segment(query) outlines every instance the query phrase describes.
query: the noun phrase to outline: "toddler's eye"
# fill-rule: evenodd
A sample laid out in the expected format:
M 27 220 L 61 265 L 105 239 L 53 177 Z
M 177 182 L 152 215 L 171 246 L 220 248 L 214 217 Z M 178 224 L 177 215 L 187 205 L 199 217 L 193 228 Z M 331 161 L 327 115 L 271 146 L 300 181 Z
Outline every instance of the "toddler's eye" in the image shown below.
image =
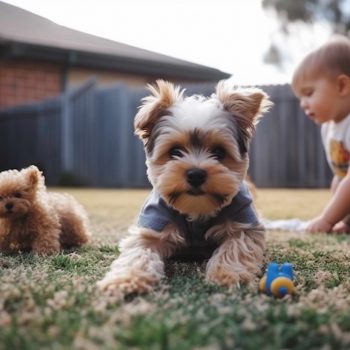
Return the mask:
M 182 149 L 178 146 L 174 146 L 176 147 L 171 148 L 169 152 L 169 154 L 170 158 L 183 157 L 183 153 Z
M 2 195 L 1 197 L 0 195 L 0 201 L 4 200 L 3 199 Z
M 224 159 L 226 155 L 226 151 L 221 147 L 220 146 L 212 149 L 211 154 L 212 154 L 212 158 L 216 159 L 216 160 L 220 161 Z
M 13 195 L 17 198 L 22 198 L 22 194 L 19 192 L 17 192 Z
M 305 90 L 304 94 L 306 97 L 310 97 L 313 93 L 313 90 Z

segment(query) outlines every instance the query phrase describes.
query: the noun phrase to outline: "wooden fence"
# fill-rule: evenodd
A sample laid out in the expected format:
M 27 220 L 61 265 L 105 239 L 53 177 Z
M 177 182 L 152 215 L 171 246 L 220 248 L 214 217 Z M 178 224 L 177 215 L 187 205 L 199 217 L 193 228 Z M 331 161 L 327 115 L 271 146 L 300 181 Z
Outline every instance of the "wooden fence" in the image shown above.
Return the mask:
M 146 176 L 144 152 L 141 143 L 133 134 L 133 119 L 142 98 L 146 93 L 145 89 L 130 89 L 123 85 L 116 85 L 109 88 L 98 89 L 93 78 L 83 86 L 50 100 L 0 111 L 0 170 L 24 167 L 34 163 L 42 169 L 49 185 L 81 185 L 101 187 L 144 187 L 149 186 Z M 275 105 L 259 124 L 251 148 L 251 163 L 249 172 L 258 187 L 324 187 L 329 185 L 331 176 L 323 152 L 318 127 L 306 118 L 287 84 L 283 86 L 266 86 L 260 87 L 270 95 Z M 209 95 L 214 91 L 214 85 L 186 85 L 187 94 L 198 93 Z

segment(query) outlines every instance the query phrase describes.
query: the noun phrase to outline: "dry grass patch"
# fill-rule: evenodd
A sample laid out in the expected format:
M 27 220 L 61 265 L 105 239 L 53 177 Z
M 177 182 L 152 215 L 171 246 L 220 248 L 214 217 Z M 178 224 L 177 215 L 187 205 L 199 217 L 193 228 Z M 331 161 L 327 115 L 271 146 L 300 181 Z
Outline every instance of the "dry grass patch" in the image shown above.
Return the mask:
M 297 217 L 304 220 L 309 219 L 319 214 L 330 197 L 330 193 L 329 190 L 316 190 L 294 189 L 259 189 L 257 192 L 257 205 L 262 215 L 267 218 L 272 219 L 288 219 Z
M 204 283 L 204 264 L 173 263 L 167 267 L 167 278 L 161 286 L 150 295 L 121 300 L 98 294 L 94 285 L 104 274 L 118 253 L 116 244 L 136 216 L 148 191 L 124 190 L 92 190 L 76 189 L 69 191 L 85 205 L 91 217 L 94 239 L 91 245 L 50 257 L 39 257 L 28 254 L 8 256 L 0 254 L 0 349 L 221 349 L 350 349 L 350 271 L 349 236 L 309 235 L 290 232 L 269 232 L 267 236 L 268 244 L 267 261 L 290 262 L 295 266 L 297 295 L 279 300 L 257 293 L 258 278 L 252 284 L 231 291 Z M 258 190 L 258 207 L 266 218 L 297 218 L 307 219 L 318 213 L 328 198 L 328 191 L 274 190 Z

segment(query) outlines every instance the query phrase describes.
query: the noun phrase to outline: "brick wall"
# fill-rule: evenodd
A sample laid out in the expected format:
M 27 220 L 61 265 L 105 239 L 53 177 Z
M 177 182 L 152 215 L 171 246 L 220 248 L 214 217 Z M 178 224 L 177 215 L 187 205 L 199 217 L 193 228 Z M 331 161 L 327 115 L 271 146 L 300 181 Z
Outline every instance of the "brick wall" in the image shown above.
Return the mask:
M 48 63 L 21 61 L 0 61 L 0 108 L 8 107 L 41 100 L 50 97 L 57 95 L 61 92 L 61 69 L 60 65 Z

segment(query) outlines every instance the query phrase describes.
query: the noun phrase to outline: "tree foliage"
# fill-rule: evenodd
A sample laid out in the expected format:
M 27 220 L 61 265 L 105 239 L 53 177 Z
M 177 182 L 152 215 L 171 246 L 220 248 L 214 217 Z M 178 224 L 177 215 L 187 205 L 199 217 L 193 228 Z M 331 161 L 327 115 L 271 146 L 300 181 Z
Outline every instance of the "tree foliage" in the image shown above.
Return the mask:
M 344 34 L 348 33 L 350 29 L 350 0 L 263 0 L 263 7 L 266 9 L 274 9 L 278 15 L 284 30 L 288 31 L 288 25 L 297 21 L 302 21 L 308 23 L 312 23 L 323 20 L 328 22 L 332 27 L 334 32 Z
M 298 22 L 302 22 L 310 25 L 322 21 L 329 24 L 334 33 L 341 34 L 350 34 L 350 0 L 263 0 L 262 5 L 265 10 L 272 10 L 278 15 L 279 25 L 279 31 L 282 35 L 286 35 L 290 34 L 290 26 Z M 265 54 L 264 61 L 274 65 L 281 66 L 283 60 L 280 46 L 273 41 Z

